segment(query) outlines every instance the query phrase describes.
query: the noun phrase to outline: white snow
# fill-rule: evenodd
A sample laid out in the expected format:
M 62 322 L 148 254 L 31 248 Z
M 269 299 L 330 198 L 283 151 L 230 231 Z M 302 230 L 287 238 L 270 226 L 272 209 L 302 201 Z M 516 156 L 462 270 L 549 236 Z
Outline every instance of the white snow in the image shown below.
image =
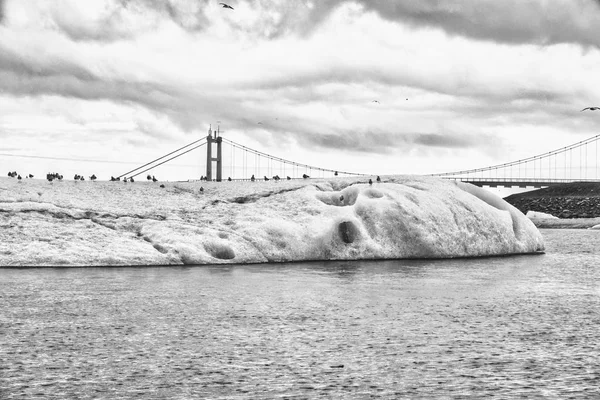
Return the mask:
M 531 211 L 531 210 L 526 213 L 526 216 L 531 219 L 538 218 L 555 219 L 559 219 L 559 218 L 553 215 L 546 213 L 535 211 Z
M 274 262 L 310 260 L 330 260 L 469 257 L 541 252 L 544 248 L 542 236 L 532 222 L 516 209 L 494 194 L 472 185 L 419 176 L 384 177 L 381 183 L 367 184 L 368 178 L 315 179 L 273 182 L 164 182 L 165 188 L 159 188 L 160 182 L 122 182 L 60 181 L 0 179 L 0 265 L 64 265 L 68 266 L 202 264 Z

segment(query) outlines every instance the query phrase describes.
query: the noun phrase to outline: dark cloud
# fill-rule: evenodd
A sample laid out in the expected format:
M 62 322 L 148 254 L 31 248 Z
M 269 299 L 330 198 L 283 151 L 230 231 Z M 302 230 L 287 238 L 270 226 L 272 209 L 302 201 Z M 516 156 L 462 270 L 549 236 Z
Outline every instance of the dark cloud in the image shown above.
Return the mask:
M 110 100 L 120 103 L 134 103 L 169 116 L 187 129 L 192 125 L 186 120 L 185 115 L 188 110 L 184 103 L 187 99 L 174 89 L 168 89 L 157 83 L 128 81 L 120 79 L 106 79 L 96 75 L 84 67 L 62 59 L 26 57 L 0 45 L 0 93 L 19 96 L 55 95 L 70 98 L 76 98 L 86 100 Z
M 333 11 L 345 4 L 360 4 L 364 10 L 377 13 L 381 18 L 419 28 L 440 28 L 449 34 L 501 43 L 518 44 L 538 44 L 577 43 L 585 46 L 600 47 L 600 0 L 558 0 L 551 2 L 540 0 L 523 1 L 519 0 L 421 0 L 417 1 L 395 0 L 315 0 L 311 6 L 307 1 L 251 0 L 247 3 L 258 16 L 250 21 L 225 16 L 218 22 L 227 24 L 240 34 L 271 38 L 275 38 L 291 34 L 309 34 L 326 21 Z M 53 16 L 57 27 L 74 40 L 111 41 L 130 37 L 137 34 L 124 15 L 134 15 L 147 22 L 141 30 L 152 29 L 164 19 L 172 21 L 186 30 L 196 32 L 208 29 L 214 22 L 209 19 L 206 12 L 208 7 L 218 7 L 217 1 L 209 0 L 114 0 L 103 15 L 92 22 L 66 18 L 68 14 L 57 9 Z M 4 0 L 0 0 L 0 24 L 4 17 Z
M 418 133 L 412 132 L 405 132 L 394 130 L 336 129 L 326 132 L 303 125 L 301 121 L 291 121 L 288 125 L 288 129 L 277 129 L 273 135 L 279 138 L 291 138 L 304 148 L 313 148 L 369 154 L 393 154 L 403 151 L 407 152 L 415 148 L 431 148 L 458 149 L 481 148 L 487 151 L 499 145 L 499 139 L 489 134 L 461 134 L 453 132 Z
M 421 0 L 417 1 L 395 0 L 355 0 L 367 11 L 373 11 L 384 19 L 409 25 L 416 28 L 439 28 L 451 35 L 457 35 L 500 43 L 535 44 L 579 43 L 584 46 L 600 47 L 600 2 L 596 0 L 558 0 L 550 2 L 543 0 L 524 1 L 520 0 Z M 314 7 L 308 7 L 305 2 L 294 2 L 294 7 L 285 2 L 277 2 L 266 0 L 257 0 L 252 3 L 261 7 L 275 9 L 279 14 L 277 23 L 266 20 L 272 38 L 291 32 L 309 33 L 326 20 L 331 13 L 342 5 L 350 3 L 346 0 L 322 0 L 314 1 Z
M 11 72 L 15 74 L 17 82 L 0 81 L 0 88 L 2 88 L 2 84 L 8 84 L 12 86 L 18 86 L 21 79 L 27 77 L 31 78 L 58 77 L 56 76 L 71 77 L 83 81 L 90 81 L 94 79 L 94 75 L 81 66 L 63 59 L 50 57 L 43 58 L 39 57 L 27 56 L 16 52 L 0 45 L 0 73 L 5 72 Z
M 577 43 L 587 46 L 600 47 L 600 3 L 596 0 L 558 0 L 550 2 L 542 0 L 525 1 L 517 0 L 500 1 L 496 0 L 423 0 L 417 1 L 391 0 L 358 0 L 365 10 L 372 10 L 385 19 L 404 23 L 417 27 L 425 27 L 440 28 L 450 34 L 503 43 L 525 43 L 540 44 Z
M 558 0 L 551 2 L 540 0 L 525 1 L 519 0 L 421 0 L 417 1 L 395 0 L 359 0 L 352 2 L 345 0 L 317 0 L 312 7 L 304 1 L 253 0 L 248 2 L 258 15 L 256 22 L 226 20 L 230 27 L 248 35 L 257 35 L 268 38 L 275 38 L 289 34 L 309 34 L 328 19 L 331 13 L 344 4 L 359 3 L 365 11 L 373 11 L 384 19 L 409 25 L 418 28 L 439 28 L 450 34 L 503 43 L 526 44 L 537 44 L 578 43 L 584 46 L 600 47 L 600 0 Z M 197 9 L 190 9 L 185 1 L 156 2 L 152 0 L 120 0 L 124 6 L 135 5 L 154 10 L 189 30 L 202 30 L 211 23 L 206 17 L 204 11 L 210 1 L 196 1 Z
M 4 20 L 5 16 L 5 4 L 4 0 L 0 0 L 0 24 L 2 24 Z
M 479 141 L 476 141 L 471 137 L 456 135 L 446 135 L 435 133 L 428 134 L 418 134 L 414 136 L 414 143 L 417 144 L 432 147 L 457 148 L 477 147 Z
M 120 79 L 111 79 L 99 76 L 83 67 L 64 60 L 55 59 L 29 58 L 19 55 L 0 45 L 0 93 L 19 97 L 28 96 L 52 95 L 83 100 L 107 100 L 117 103 L 143 107 L 167 118 L 185 132 L 203 131 L 208 121 L 214 120 L 214 116 L 218 115 L 223 119 L 236 124 L 241 115 L 247 114 L 238 99 L 215 95 L 209 96 L 184 88 L 171 87 L 157 82 L 131 81 Z M 141 124 L 138 129 L 147 136 L 157 138 L 161 136 L 156 127 Z
M 322 133 L 317 130 L 303 132 L 301 135 L 297 135 L 299 142 L 304 144 L 308 148 L 320 148 L 329 149 L 346 150 L 363 153 L 390 154 L 400 141 L 398 134 L 394 134 L 378 132 L 352 131 L 346 131 L 331 133 Z

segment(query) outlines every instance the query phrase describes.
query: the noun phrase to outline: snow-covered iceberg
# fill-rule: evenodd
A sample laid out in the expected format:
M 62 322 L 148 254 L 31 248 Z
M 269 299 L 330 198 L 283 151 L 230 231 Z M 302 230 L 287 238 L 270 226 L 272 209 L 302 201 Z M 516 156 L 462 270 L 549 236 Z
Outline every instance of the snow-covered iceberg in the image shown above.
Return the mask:
M 164 182 L 164 188 L 153 182 L 125 183 L 121 182 L 57 181 L 0 179 L 0 265 L 65 265 L 74 266 L 97 265 L 157 265 L 281 262 L 285 261 L 471 257 L 542 252 L 544 248 L 542 236 L 532 222 L 507 202 L 483 189 L 467 184 L 420 176 L 394 176 L 369 186 L 367 178 L 343 178 L 274 182 Z

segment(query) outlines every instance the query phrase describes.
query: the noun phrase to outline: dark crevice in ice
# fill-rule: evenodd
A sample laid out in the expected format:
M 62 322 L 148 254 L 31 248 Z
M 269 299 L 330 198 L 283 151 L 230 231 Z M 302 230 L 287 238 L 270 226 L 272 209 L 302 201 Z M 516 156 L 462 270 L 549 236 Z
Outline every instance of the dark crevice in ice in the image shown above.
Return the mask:
M 63 210 L 38 209 L 34 208 L 27 209 L 13 210 L 0 209 L 0 213 L 4 213 L 10 215 L 16 215 L 22 213 L 38 213 L 42 215 L 47 215 L 59 219 L 71 219 L 75 220 L 104 218 L 107 219 L 130 218 L 145 220 L 153 220 L 162 221 L 166 220 L 166 217 L 158 214 L 154 215 L 126 214 L 116 214 L 105 212 L 84 211 L 55 205 L 51 203 L 42 203 L 45 204 L 50 204 L 55 207 Z
M 220 200 L 216 200 L 212 202 L 213 205 L 222 202 L 235 203 L 242 204 L 253 203 L 261 199 L 280 194 L 298 190 L 303 187 L 294 187 L 296 188 L 291 188 L 259 193 L 247 195 L 248 196 L 240 196 L 227 199 L 222 201 Z

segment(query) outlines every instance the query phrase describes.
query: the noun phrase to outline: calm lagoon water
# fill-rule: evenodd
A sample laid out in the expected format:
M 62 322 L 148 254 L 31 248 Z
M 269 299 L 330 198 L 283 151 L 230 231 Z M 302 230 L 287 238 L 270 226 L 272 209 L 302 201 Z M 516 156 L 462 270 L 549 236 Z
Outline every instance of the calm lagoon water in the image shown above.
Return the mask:
M 123 398 L 148 399 L 395 398 L 599 398 L 600 392 L 600 232 L 583 230 L 543 230 L 548 249 L 545 255 L 433 261 L 325 262 L 274 265 L 138 268 L 0 269 L 0 399 L 106 399 Z

